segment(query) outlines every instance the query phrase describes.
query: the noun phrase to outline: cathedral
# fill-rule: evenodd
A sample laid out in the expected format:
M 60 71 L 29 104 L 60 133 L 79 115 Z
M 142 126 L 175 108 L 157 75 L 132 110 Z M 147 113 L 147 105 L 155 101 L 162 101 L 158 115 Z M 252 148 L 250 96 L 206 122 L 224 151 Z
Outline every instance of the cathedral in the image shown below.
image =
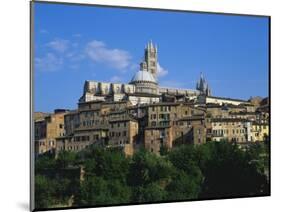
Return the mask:
M 84 89 L 82 97 L 79 100 L 79 104 L 80 103 L 98 100 L 107 101 L 130 101 L 133 105 L 142 104 L 150 104 L 160 102 L 164 100 L 162 99 L 168 96 L 176 98 L 189 99 L 195 99 L 200 95 L 207 96 L 211 96 L 211 91 L 207 82 L 203 76 L 202 73 L 198 82 L 195 89 L 185 89 L 171 88 L 161 87 L 158 82 L 158 72 L 157 68 L 158 60 L 158 51 L 157 46 L 150 41 L 146 46 L 144 52 L 144 58 L 140 65 L 139 70 L 135 73 L 130 82 L 126 84 L 122 83 L 112 83 L 92 81 L 86 81 L 84 85 Z

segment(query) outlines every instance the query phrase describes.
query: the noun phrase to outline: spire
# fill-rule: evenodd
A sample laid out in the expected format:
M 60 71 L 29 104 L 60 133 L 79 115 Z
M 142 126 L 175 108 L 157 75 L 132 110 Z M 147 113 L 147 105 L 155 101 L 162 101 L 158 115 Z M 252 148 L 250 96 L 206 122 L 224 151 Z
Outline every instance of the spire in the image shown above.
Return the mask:
M 205 78 L 204 77 L 202 72 L 200 72 L 200 79 L 198 81 L 196 85 L 196 88 L 199 92 L 200 90 L 200 93 L 208 96 L 209 94 L 210 96 L 211 90 Z
M 203 74 L 204 73 L 200 72 L 200 80 L 203 80 L 204 78 Z

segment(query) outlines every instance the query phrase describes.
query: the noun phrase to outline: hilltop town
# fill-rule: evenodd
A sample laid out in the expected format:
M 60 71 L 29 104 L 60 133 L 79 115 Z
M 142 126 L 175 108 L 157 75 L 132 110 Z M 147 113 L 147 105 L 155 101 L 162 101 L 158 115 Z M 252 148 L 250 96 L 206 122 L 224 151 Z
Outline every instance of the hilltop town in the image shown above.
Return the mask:
M 149 41 L 144 52 L 144 59 L 140 64 L 140 68 L 134 75 L 128 84 L 91 81 L 85 81 L 82 95 L 78 102 L 78 108 L 74 110 L 57 109 L 52 113 L 34 112 L 34 130 L 35 152 L 36 156 L 50 152 L 57 154 L 62 151 L 71 151 L 78 152 L 90 146 L 95 145 L 107 148 L 119 148 L 127 155 L 133 155 L 140 147 L 159 155 L 161 151 L 170 149 L 178 145 L 187 144 L 199 145 L 207 142 L 224 141 L 245 145 L 269 140 L 269 98 L 254 97 L 244 100 L 213 96 L 211 88 L 202 73 L 194 89 L 182 89 L 161 87 L 158 82 L 157 70 L 158 58 L 158 47 Z

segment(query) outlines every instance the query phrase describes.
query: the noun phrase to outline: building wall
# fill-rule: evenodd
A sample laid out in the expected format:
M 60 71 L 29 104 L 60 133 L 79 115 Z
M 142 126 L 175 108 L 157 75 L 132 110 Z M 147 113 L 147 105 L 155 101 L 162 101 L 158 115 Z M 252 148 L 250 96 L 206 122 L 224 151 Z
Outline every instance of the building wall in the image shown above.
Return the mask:
M 160 101 L 160 97 L 151 97 L 141 96 L 137 95 L 139 96 L 130 95 L 129 97 L 128 95 L 128 100 L 133 104 L 131 105 L 144 104 L 149 104 L 156 103 Z
M 80 124 L 79 115 L 78 111 L 75 111 L 71 112 L 69 114 L 65 114 L 64 118 L 65 134 L 66 136 L 74 134 L 74 130 L 79 127 Z
M 201 117 L 191 116 L 189 117 L 183 118 L 179 120 L 178 120 L 174 126 L 173 137 L 173 144 L 175 145 L 188 144 L 202 144 L 206 142 L 206 132 L 205 121 L 204 117 Z
M 217 141 L 227 140 L 227 141 L 231 142 L 235 142 L 239 143 L 248 142 L 248 140 L 251 135 L 248 135 L 247 121 L 246 120 L 234 119 L 218 119 L 212 121 L 212 140 Z
M 46 152 L 51 152 L 55 150 L 56 146 L 56 139 L 57 137 L 61 137 L 65 135 L 64 118 L 64 114 L 65 116 L 66 112 L 58 112 L 60 113 L 55 113 L 48 116 L 43 119 L 45 120 L 37 121 L 35 123 L 35 154 L 37 155 L 42 154 Z
M 264 141 L 266 137 L 270 136 L 269 135 L 269 125 L 265 123 L 258 123 L 254 122 L 252 125 L 252 135 L 253 141 Z
M 123 148 L 125 154 L 128 155 L 132 155 L 134 151 L 135 146 L 138 133 L 138 122 L 134 120 L 124 119 L 119 119 L 121 120 L 116 120 L 109 123 L 108 141 L 108 145 L 114 147 L 119 146 Z
M 169 148 L 172 148 L 172 131 L 170 127 L 150 127 L 145 129 L 144 144 L 145 149 L 146 149 L 151 152 L 158 154 L 160 153 L 160 150 L 161 146 Z

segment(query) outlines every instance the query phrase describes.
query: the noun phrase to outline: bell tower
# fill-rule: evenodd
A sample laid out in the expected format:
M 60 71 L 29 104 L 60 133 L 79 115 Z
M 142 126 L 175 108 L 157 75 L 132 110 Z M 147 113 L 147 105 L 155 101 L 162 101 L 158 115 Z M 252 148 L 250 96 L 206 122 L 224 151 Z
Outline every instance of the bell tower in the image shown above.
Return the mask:
M 147 67 L 147 71 L 151 73 L 154 77 L 156 80 L 157 78 L 157 56 L 158 58 L 157 46 L 155 45 L 153 45 L 152 41 L 150 41 L 145 48 L 145 59 L 144 59 L 146 63 Z

